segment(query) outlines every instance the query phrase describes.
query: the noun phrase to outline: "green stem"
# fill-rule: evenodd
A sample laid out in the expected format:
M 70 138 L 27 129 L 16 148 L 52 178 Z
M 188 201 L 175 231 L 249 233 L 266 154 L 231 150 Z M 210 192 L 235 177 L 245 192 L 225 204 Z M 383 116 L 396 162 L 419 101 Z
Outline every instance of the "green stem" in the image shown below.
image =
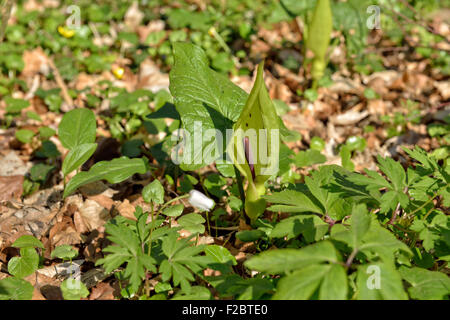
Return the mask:
M 408 214 L 408 216 L 413 215 L 417 212 L 424 208 L 424 207 L 435 199 L 439 194 L 440 188 L 433 196 L 419 207 L 417 208 L 413 211 Z
M 186 195 L 182 195 L 172 199 L 164 204 L 158 211 L 156 217 L 157 219 L 159 215 L 169 204 L 170 204 L 178 200 L 183 199 L 189 197 L 189 194 L 184 194 Z
M 240 195 L 240 196 L 242 203 L 245 203 L 245 192 L 244 192 L 242 176 L 241 176 L 240 172 L 236 166 L 234 166 L 234 169 L 236 177 L 238 188 Z M 241 213 L 242 215 L 242 211 L 241 209 Z

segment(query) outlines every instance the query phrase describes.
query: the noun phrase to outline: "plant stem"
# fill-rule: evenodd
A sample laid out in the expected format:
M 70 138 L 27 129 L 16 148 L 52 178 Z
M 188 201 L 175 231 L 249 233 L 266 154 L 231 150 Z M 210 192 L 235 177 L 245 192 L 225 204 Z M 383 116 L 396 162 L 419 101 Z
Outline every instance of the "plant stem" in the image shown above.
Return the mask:
M 1 8 L 0 9 L 3 11 L 1 12 L 0 13 L 2 20 L 0 27 L 0 43 L 2 42 L 4 37 L 8 22 L 11 14 L 13 2 L 12 0 L 5 0 L 5 1 Z
M 234 166 L 235 176 L 236 174 L 236 179 L 240 196 L 241 200 L 244 205 L 245 202 L 245 194 L 243 186 L 243 182 L 242 177 L 239 170 L 238 170 L 236 166 Z M 243 210 L 244 209 L 241 209 L 241 215 Z
M 431 202 L 437 197 L 440 190 L 440 188 L 433 196 L 419 207 L 415 209 L 415 210 L 409 213 L 408 216 L 410 215 L 414 215 L 417 212 L 424 208 L 425 206 Z
M 189 197 L 189 194 L 184 194 L 186 195 L 182 195 L 172 199 L 164 204 L 158 211 L 156 217 L 157 218 L 162 211 L 170 204 L 174 202 L 182 199 L 185 198 Z
M 394 224 L 395 221 L 400 212 L 401 208 L 401 205 L 399 201 L 394 212 L 391 218 L 387 224 L 390 225 Z M 403 191 L 405 193 L 409 192 L 408 191 L 408 187 L 405 187 Z
M 345 264 L 347 268 L 351 268 L 350 267 L 355 257 L 358 252 L 358 249 L 353 249 L 352 253 L 350 255 L 347 260 Z

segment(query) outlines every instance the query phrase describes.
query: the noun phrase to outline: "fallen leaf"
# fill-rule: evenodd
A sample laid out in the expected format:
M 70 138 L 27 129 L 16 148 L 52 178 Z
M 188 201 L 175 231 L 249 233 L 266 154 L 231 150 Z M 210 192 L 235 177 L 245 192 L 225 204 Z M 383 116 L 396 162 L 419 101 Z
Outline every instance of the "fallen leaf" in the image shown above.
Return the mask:
M 24 177 L 20 175 L 15 175 L 13 176 L 0 176 L 0 201 L 5 201 L 13 199 L 19 199 L 22 194 L 23 190 L 23 185 Z

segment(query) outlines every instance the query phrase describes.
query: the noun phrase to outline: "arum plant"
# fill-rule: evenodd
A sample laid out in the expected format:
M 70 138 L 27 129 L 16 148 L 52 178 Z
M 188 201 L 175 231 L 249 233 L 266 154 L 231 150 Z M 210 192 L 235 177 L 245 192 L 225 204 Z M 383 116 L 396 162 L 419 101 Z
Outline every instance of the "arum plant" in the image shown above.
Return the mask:
M 233 127 L 233 135 L 227 150 L 234 164 L 239 170 L 245 178 L 247 182 L 247 186 L 245 194 L 245 211 L 248 217 L 253 221 L 265 211 L 266 203 L 262 197 L 266 191 L 265 183 L 272 175 L 277 173 L 278 169 L 279 143 L 279 118 L 276 113 L 275 108 L 270 98 L 263 79 L 263 62 L 258 66 L 256 79 L 253 88 L 239 117 Z
M 304 33 L 306 42 L 306 48 L 314 53 L 314 57 L 312 62 L 311 75 L 313 82 L 313 88 L 317 88 L 317 81 L 323 77 L 326 64 L 326 53 L 329 45 L 333 22 L 332 21 L 332 13 L 329 0 L 317 0 L 312 19 L 308 26 L 308 30 Z

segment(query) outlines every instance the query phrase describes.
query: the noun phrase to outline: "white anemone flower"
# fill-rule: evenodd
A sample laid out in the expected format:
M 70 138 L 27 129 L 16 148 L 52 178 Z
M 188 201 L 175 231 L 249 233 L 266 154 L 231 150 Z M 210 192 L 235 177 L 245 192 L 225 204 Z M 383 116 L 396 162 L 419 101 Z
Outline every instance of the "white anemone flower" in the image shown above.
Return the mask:
M 209 211 L 213 208 L 215 204 L 214 200 L 211 199 L 202 193 L 196 190 L 192 190 L 189 192 L 189 196 L 188 200 L 191 205 L 197 208 L 205 211 Z

